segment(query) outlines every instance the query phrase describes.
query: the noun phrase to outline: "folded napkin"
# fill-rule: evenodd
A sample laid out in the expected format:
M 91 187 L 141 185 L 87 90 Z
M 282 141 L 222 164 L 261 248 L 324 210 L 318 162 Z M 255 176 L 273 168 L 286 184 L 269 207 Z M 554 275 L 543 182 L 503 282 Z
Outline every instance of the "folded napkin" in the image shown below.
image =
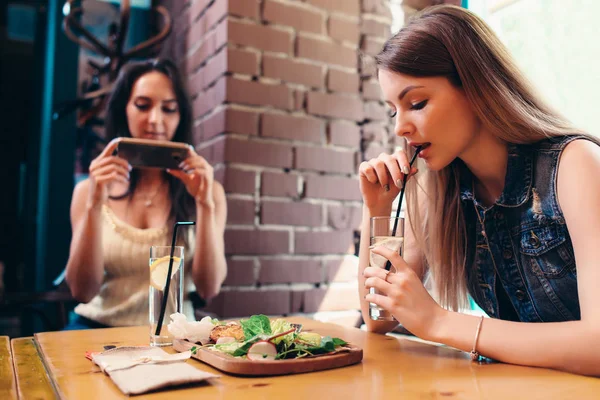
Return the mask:
M 199 370 L 184 362 L 192 356 L 190 351 L 176 354 L 170 354 L 157 347 L 119 347 L 104 352 L 92 355 L 92 361 L 100 367 L 103 372 L 107 373 L 120 390 L 125 394 L 139 394 L 166 387 L 202 381 L 212 378 L 216 378 L 220 376 Z

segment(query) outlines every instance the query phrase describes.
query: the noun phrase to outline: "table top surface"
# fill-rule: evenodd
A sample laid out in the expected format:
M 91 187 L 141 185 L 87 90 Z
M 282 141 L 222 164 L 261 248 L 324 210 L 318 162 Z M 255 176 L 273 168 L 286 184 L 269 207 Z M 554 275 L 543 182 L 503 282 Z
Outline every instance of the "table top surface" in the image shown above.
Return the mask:
M 331 398 L 360 399 L 399 398 L 407 399 L 464 398 L 504 399 L 517 398 L 552 399 L 579 398 L 597 398 L 600 392 L 600 379 L 580 376 L 546 369 L 525 367 L 498 363 L 480 364 L 471 362 L 468 355 L 454 349 L 421 343 L 409 339 L 370 333 L 358 329 L 323 323 L 303 317 L 288 317 L 288 321 L 303 324 L 303 330 L 341 338 L 362 348 L 364 352 L 363 362 L 342 368 L 303 374 L 269 377 L 242 377 L 225 374 L 199 361 L 190 358 L 187 362 L 199 369 L 219 374 L 221 378 L 210 382 L 183 388 L 175 388 L 135 397 L 146 399 L 170 399 L 176 394 L 177 400 L 204 398 L 234 399 L 241 398 L 247 399 L 284 398 L 322 398 L 319 393 Z M 58 395 L 65 399 L 99 399 L 126 398 L 100 369 L 85 357 L 85 351 L 102 351 L 104 345 L 147 345 L 148 327 L 129 327 L 78 331 L 38 333 L 35 337 L 40 354 Z

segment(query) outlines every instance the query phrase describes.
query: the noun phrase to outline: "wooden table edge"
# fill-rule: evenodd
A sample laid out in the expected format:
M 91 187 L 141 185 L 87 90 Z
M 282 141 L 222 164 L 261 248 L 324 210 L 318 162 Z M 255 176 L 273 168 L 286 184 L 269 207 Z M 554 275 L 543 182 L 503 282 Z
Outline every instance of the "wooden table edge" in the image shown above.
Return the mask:
M 15 354 L 14 348 L 16 341 L 21 340 L 29 340 L 33 344 L 33 348 L 37 355 L 48 385 L 52 392 L 55 398 L 59 399 L 63 398 L 60 394 L 46 362 L 43 355 L 40 347 L 34 337 L 24 337 L 20 338 L 13 338 L 11 341 L 11 349 L 13 350 L 13 354 Z M 23 391 L 19 384 L 18 373 L 18 369 L 16 364 L 17 358 L 13 356 L 13 369 L 14 369 L 17 386 L 17 393 L 20 398 L 27 398 L 26 391 Z
M 34 334 L 33 342 L 37 351 L 46 374 L 47 375 L 52 389 L 56 397 L 56 398 L 60 399 L 64 398 L 57 385 L 56 384 L 54 373 L 52 373 L 47 363 L 45 355 L 41 347 L 35 337 L 37 335 Z
M 10 375 L 6 380 L 10 379 L 10 387 L 6 388 L 8 395 L 12 394 L 12 399 L 18 399 L 19 397 L 18 393 L 17 388 L 16 374 L 14 368 L 13 354 L 12 351 L 10 338 L 7 336 L 0 336 L 0 341 L 6 344 L 8 354 L 7 367 L 7 371 Z

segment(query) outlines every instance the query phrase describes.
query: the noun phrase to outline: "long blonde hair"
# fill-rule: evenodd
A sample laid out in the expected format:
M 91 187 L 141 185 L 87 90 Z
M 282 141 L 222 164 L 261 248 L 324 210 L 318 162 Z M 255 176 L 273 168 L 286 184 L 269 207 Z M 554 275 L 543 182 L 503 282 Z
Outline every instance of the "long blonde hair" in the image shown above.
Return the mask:
M 583 134 L 541 100 L 516 66 L 507 50 L 490 28 L 476 15 L 461 7 L 443 5 L 428 8 L 416 16 L 403 28 L 386 42 L 381 52 L 376 58 L 377 68 L 417 77 L 444 76 L 455 86 L 463 90 L 476 116 L 491 133 L 507 143 L 524 144 L 533 143 L 543 139 L 571 134 Z M 425 176 L 409 181 L 406 190 L 410 223 L 418 244 L 423 252 L 436 294 L 442 306 L 455 310 L 467 305 L 466 268 L 466 247 L 467 243 L 465 222 L 460 199 L 460 170 L 455 161 L 440 171 L 435 172 L 420 168 Z M 417 191 L 424 191 L 426 207 L 422 210 L 423 201 Z

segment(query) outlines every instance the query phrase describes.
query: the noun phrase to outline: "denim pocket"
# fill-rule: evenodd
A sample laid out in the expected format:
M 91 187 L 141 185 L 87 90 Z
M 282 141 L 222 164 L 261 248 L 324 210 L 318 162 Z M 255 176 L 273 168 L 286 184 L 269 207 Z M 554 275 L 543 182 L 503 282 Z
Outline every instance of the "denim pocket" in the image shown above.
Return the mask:
M 552 279 L 556 279 L 564 276 L 569 272 L 575 275 L 575 266 L 574 257 L 567 239 L 567 234 L 563 227 L 559 225 L 554 224 L 550 225 L 536 227 L 521 232 L 521 246 L 520 250 L 522 254 L 530 257 L 524 257 L 529 259 L 533 272 L 537 275 Z

